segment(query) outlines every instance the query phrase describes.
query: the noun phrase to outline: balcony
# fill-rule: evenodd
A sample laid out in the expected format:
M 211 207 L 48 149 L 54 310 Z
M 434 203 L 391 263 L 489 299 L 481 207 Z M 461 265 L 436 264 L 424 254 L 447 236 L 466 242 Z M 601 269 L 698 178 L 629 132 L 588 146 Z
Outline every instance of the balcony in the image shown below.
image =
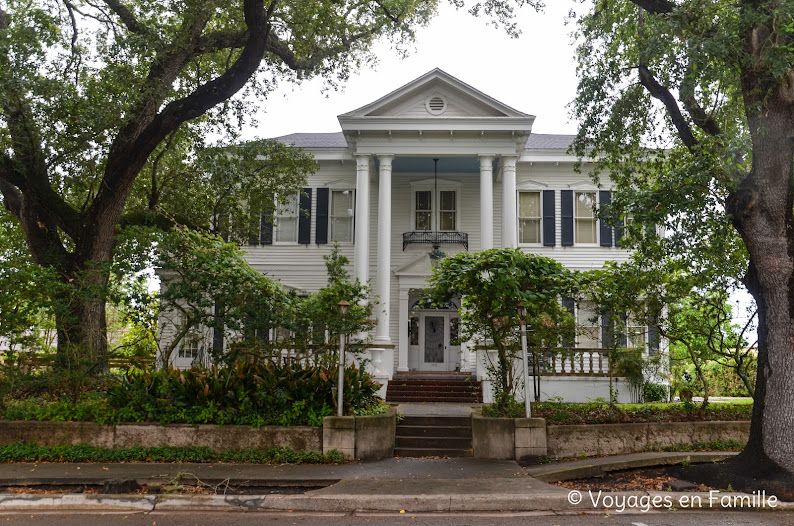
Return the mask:
M 403 233 L 403 251 L 410 244 L 428 244 L 436 246 L 452 244 L 460 244 L 468 251 L 468 234 L 461 232 L 435 231 L 413 231 Z

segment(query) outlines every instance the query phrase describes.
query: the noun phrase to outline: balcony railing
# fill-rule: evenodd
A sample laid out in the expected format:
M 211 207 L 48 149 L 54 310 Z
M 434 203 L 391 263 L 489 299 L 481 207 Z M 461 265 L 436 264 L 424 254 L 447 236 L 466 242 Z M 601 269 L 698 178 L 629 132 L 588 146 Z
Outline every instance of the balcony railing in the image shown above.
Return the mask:
M 468 234 L 461 232 L 427 231 L 414 231 L 403 233 L 403 251 L 410 244 L 428 244 L 433 245 L 460 244 L 468 251 Z
M 608 377 L 610 370 L 610 361 L 608 351 L 604 349 L 588 348 L 574 348 L 562 348 L 539 349 L 529 349 L 529 374 L 534 376 L 534 371 L 538 371 L 541 376 L 574 376 L 597 377 Z M 492 346 L 476 345 L 476 349 L 491 352 L 496 352 Z M 518 354 L 516 358 L 520 359 L 520 349 L 514 349 Z

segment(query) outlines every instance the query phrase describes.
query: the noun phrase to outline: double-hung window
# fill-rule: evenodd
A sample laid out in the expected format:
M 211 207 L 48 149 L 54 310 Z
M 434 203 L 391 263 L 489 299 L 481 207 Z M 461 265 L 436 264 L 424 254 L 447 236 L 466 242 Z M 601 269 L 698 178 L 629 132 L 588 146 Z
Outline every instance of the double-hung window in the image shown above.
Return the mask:
M 351 190 L 332 190 L 330 194 L 329 219 L 329 239 L 333 241 L 344 242 L 353 242 L 354 198 L 354 192 Z
M 629 347 L 645 349 L 646 341 L 646 333 L 647 327 L 639 322 L 632 314 L 627 317 L 627 332 L 626 345 Z
M 299 199 L 297 193 L 278 197 L 274 217 L 275 223 L 273 229 L 273 238 L 274 242 L 287 243 L 296 243 L 298 234 Z
M 519 227 L 519 243 L 524 244 L 541 244 L 541 193 L 538 191 L 523 191 L 519 193 L 519 209 L 518 213 Z
M 579 303 L 576 314 L 577 336 L 577 347 L 584 348 L 599 348 L 600 344 L 599 334 L 600 330 L 600 326 L 595 303 L 586 300 Z
M 413 191 L 413 231 L 436 231 L 453 232 L 458 230 L 458 190 L 448 188 L 435 190 L 425 189 L 418 189 Z
M 596 192 L 575 192 L 574 201 L 574 213 L 575 243 L 580 244 L 593 244 L 597 243 L 597 220 L 595 212 L 596 204 Z

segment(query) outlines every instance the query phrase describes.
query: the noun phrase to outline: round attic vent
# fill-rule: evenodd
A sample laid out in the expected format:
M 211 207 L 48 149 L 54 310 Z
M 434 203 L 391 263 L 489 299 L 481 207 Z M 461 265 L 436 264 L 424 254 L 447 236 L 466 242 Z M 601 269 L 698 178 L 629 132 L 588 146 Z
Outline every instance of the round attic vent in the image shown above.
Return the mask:
M 447 102 L 445 98 L 438 95 L 434 95 L 426 100 L 426 108 L 428 112 L 434 115 L 440 115 L 446 110 L 447 106 Z

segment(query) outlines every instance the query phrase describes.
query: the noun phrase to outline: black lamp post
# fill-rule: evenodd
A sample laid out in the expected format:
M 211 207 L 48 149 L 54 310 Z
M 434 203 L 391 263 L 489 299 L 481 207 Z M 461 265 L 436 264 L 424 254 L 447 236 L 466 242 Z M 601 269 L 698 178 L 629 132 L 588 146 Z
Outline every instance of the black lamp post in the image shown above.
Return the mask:
M 343 395 L 345 356 L 345 331 L 343 326 L 340 335 L 339 365 L 338 368 L 338 384 L 337 403 L 338 405 L 337 416 L 343 416 Z M 337 304 L 341 315 L 343 323 L 350 305 L 347 301 L 342 300 Z
M 525 409 L 525 414 L 526 418 L 531 418 L 531 413 L 530 400 L 528 387 L 529 383 L 527 343 L 526 330 L 526 315 L 527 313 L 525 305 L 523 301 L 518 303 L 517 307 L 520 320 L 521 332 L 522 361 L 523 367 L 524 387 Z

